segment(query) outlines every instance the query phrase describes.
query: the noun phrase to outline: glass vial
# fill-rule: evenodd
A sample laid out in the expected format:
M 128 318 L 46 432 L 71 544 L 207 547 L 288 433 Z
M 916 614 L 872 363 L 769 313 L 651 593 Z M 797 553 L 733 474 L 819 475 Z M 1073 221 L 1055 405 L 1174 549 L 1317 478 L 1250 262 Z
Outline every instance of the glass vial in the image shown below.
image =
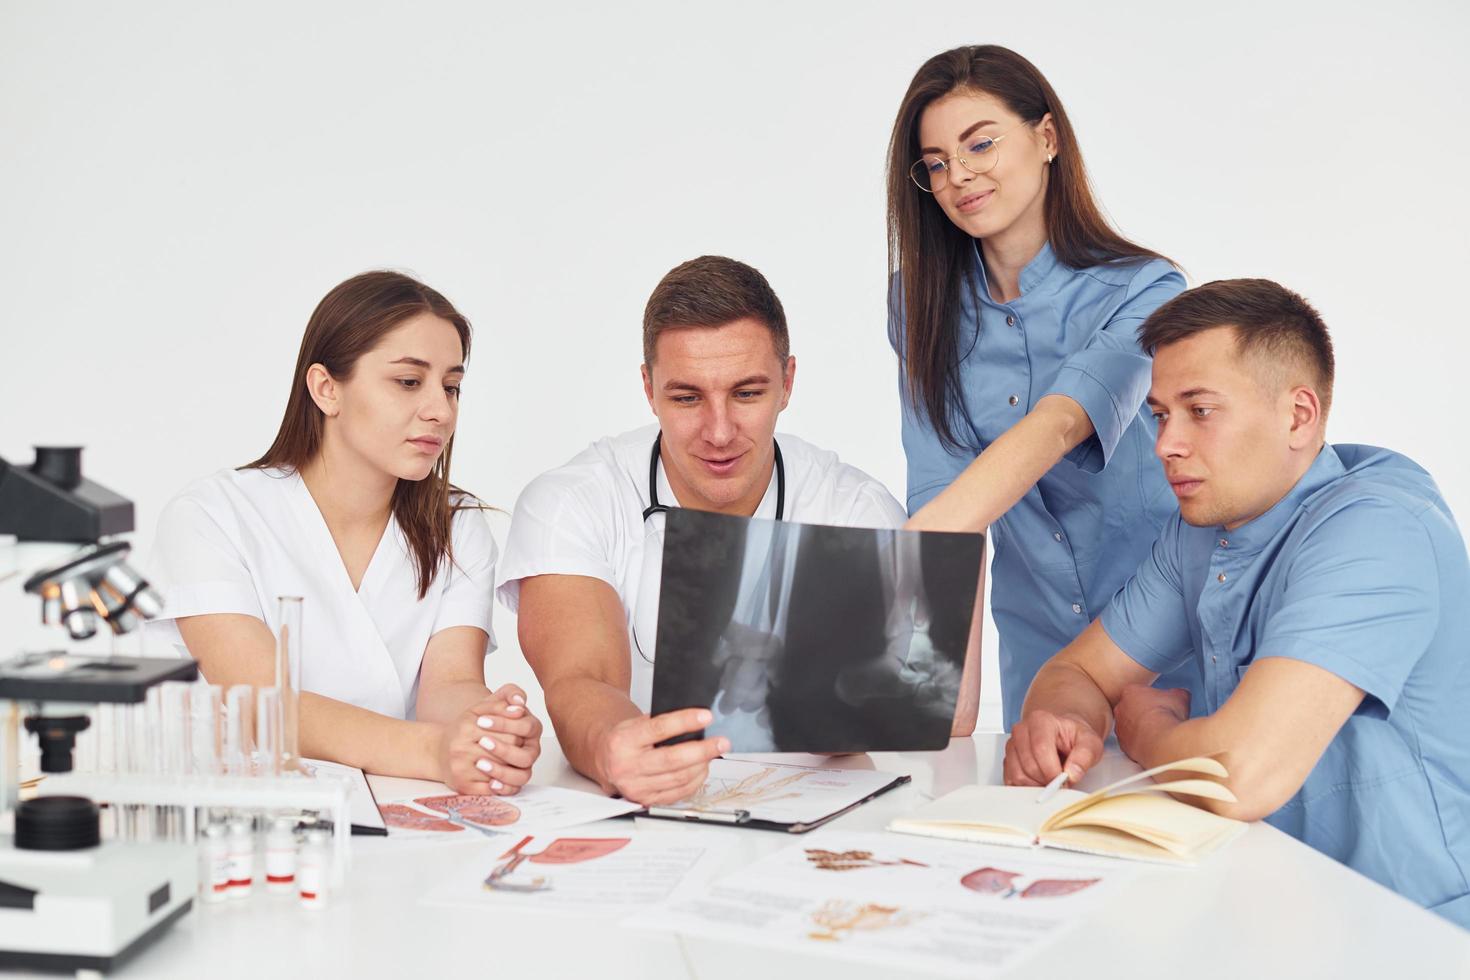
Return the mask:
M 290 818 L 278 817 L 273 823 L 267 836 L 266 845 L 265 870 L 267 891 L 286 895 L 296 889 L 298 850 L 294 821 Z
M 253 887 L 255 852 L 255 841 L 251 821 L 244 819 L 236 819 L 230 823 L 228 839 L 228 892 L 231 898 L 244 898 L 249 896 Z
M 230 885 L 229 841 L 227 837 L 227 829 L 224 825 L 216 823 L 205 828 L 200 847 L 203 868 L 200 877 L 200 890 L 202 900 L 207 903 L 223 902 L 228 896 Z
M 309 907 L 320 907 L 326 900 L 331 858 L 331 836 L 329 830 L 314 828 L 307 831 L 301 848 L 297 873 L 298 892 L 301 903 Z

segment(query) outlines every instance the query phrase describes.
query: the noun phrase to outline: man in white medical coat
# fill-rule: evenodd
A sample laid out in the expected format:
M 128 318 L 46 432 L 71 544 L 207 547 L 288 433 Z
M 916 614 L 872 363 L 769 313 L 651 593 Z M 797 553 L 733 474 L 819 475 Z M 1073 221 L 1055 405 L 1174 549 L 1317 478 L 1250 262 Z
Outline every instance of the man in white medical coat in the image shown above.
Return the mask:
M 882 484 L 824 450 L 774 429 L 790 398 L 796 370 L 782 305 L 760 272 L 732 259 L 705 255 L 676 267 L 662 279 L 645 308 L 643 385 L 658 424 L 600 440 L 565 464 L 536 478 L 519 497 L 499 574 L 499 598 L 518 615 L 521 646 L 540 682 L 562 750 L 574 767 L 606 789 L 647 806 L 677 801 L 701 788 L 711 760 L 729 749 L 727 739 L 716 737 L 656 747 L 671 736 L 697 732 L 711 722 L 710 711 L 696 707 L 649 718 L 665 508 L 676 507 L 797 522 L 870 527 L 901 527 L 906 513 Z M 968 665 L 955 731 L 972 731 L 978 699 L 978 665 Z

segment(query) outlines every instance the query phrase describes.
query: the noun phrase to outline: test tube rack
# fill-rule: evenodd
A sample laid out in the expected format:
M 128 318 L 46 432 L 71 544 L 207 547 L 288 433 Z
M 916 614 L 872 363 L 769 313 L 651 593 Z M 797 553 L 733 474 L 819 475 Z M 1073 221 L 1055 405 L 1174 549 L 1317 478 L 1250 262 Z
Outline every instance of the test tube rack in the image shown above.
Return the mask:
M 185 814 L 185 838 L 191 842 L 198 838 L 193 816 L 198 808 L 265 810 L 313 810 L 331 815 L 333 831 L 332 885 L 341 886 L 350 860 L 349 844 L 351 829 L 349 802 L 351 784 L 345 778 L 329 773 L 264 776 L 241 776 L 74 773 L 49 775 L 35 788 L 38 796 L 73 795 L 87 797 L 100 804 L 180 807 Z

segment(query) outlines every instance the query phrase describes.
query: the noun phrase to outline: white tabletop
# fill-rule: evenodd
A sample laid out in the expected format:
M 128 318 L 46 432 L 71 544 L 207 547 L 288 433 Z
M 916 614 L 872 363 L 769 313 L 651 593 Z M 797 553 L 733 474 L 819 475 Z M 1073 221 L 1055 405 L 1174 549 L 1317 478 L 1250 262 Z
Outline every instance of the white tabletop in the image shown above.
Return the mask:
M 244 902 L 196 907 L 164 936 L 115 975 L 126 977 L 375 977 L 482 976 L 768 980 L 840 975 L 846 980 L 896 976 L 891 970 L 866 969 L 860 964 L 618 927 L 622 913 L 565 917 L 540 912 L 423 906 L 418 898 L 467 862 L 485 862 L 504 846 L 490 840 L 450 842 L 356 837 L 347 887 L 321 909 L 304 909 L 293 899 L 256 894 Z M 1018 968 L 1015 977 L 1219 977 L 1268 976 L 1385 978 L 1407 974 L 1470 977 L 1470 934 L 1264 824 L 1259 824 L 1194 870 L 1129 864 L 1138 874 L 1115 903 Z M 828 825 L 841 830 L 879 830 L 892 818 L 964 784 L 1000 782 L 1003 736 L 983 735 L 954 741 L 945 752 L 859 755 L 820 763 L 911 774 L 914 780 Z M 734 842 L 727 860 L 732 868 L 795 842 L 790 834 L 748 829 L 698 830 L 729 835 Z M 548 737 L 534 782 L 595 791 L 595 786 L 572 771 Z M 445 791 L 437 784 L 372 776 L 379 798 Z M 1093 789 L 1136 767 L 1114 751 L 1080 787 Z M 638 819 L 639 830 L 687 833 L 682 823 Z M 625 819 L 593 826 L 613 831 L 628 825 Z

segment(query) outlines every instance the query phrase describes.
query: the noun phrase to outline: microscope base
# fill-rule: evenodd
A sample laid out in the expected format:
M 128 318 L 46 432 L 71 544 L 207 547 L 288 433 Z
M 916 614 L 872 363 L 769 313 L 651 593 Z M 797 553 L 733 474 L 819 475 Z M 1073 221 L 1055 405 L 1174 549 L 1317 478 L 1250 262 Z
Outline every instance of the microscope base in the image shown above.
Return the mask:
M 130 843 L 111 841 L 83 851 L 24 851 L 15 849 L 8 838 L 0 838 L 0 967 L 76 971 L 113 969 L 161 934 L 167 926 L 190 910 L 197 885 L 197 858 L 194 846 L 175 843 Z

